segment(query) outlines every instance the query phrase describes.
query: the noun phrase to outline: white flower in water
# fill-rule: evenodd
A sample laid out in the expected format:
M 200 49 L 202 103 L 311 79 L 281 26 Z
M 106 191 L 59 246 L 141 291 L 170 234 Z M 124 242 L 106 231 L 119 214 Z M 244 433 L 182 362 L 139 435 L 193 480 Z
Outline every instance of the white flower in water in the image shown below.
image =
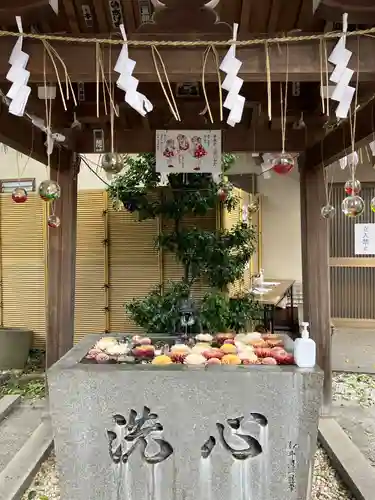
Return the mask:
M 186 356 L 184 362 L 189 365 L 194 365 L 199 366 L 197 365 L 202 365 L 206 364 L 206 358 L 200 354 L 194 354 L 194 353 Z
M 208 334 L 204 334 L 202 333 L 197 335 L 196 335 L 195 339 L 199 342 L 202 342 L 211 343 L 213 339 L 213 336 L 207 333 Z
M 199 354 L 201 354 L 206 351 L 209 347 L 206 343 L 200 342 L 202 343 L 198 343 L 191 349 L 192 353 Z
M 118 343 L 117 339 L 113 337 L 103 337 L 96 343 L 94 348 L 97 349 L 104 351 L 105 350 L 110 346 L 115 345 L 119 344 Z
M 125 344 L 111 344 L 105 348 L 105 351 L 108 355 L 113 356 L 117 356 L 126 355 L 129 351 L 129 347 Z
M 188 346 L 184 344 L 176 344 L 172 346 L 170 350 L 172 354 L 173 353 L 188 354 L 191 352 L 191 348 Z

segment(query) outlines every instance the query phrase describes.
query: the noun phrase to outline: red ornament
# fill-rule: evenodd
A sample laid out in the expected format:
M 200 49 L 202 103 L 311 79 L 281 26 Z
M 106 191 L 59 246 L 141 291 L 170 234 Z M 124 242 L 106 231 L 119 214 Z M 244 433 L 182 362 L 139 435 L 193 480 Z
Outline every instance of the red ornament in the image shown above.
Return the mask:
M 293 169 L 294 165 L 294 160 L 292 156 L 288 154 L 281 154 L 280 156 L 275 158 L 272 163 L 272 168 L 276 173 L 280 175 L 284 175 L 288 173 Z
M 28 197 L 27 192 L 25 189 L 21 187 L 18 187 L 14 189 L 12 193 L 12 200 L 16 203 L 23 203 L 27 201 Z
M 54 214 L 52 214 L 48 217 L 48 221 L 47 222 L 49 227 L 52 228 L 57 228 L 59 227 L 61 222 L 60 223 L 60 218 Z
M 226 190 L 222 188 L 220 188 L 217 193 L 218 197 L 221 202 L 225 202 L 227 200 L 228 194 Z

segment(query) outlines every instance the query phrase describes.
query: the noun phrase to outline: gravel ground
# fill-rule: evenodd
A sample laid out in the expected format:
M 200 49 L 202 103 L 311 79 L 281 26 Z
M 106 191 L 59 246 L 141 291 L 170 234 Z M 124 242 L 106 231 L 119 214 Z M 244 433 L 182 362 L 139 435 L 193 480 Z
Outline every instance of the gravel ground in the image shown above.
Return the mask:
M 322 448 L 318 446 L 315 458 L 314 471 L 313 492 L 311 500 L 354 500 L 354 498 L 343 484 L 332 466 L 328 457 Z M 333 387 L 334 401 L 347 400 L 355 401 L 362 406 L 367 407 L 375 405 L 375 377 L 362 374 L 351 374 L 339 373 L 334 375 Z M 60 500 L 59 485 L 54 456 L 52 454 L 42 466 L 29 490 L 27 491 L 22 500 Z

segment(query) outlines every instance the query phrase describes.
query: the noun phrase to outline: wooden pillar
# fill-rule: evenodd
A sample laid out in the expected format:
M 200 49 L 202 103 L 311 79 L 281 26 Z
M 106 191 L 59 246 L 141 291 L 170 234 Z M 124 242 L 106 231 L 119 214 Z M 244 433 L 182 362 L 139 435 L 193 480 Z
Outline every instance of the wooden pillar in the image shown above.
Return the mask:
M 55 204 L 55 213 L 60 219 L 61 223 L 59 228 L 48 228 L 48 309 L 47 322 L 48 326 L 47 333 L 47 366 L 49 367 L 65 354 L 73 345 L 74 327 L 75 281 L 76 255 L 77 198 L 77 181 L 80 157 L 70 152 L 61 156 L 59 168 L 51 168 L 51 178 L 59 183 L 61 190 L 61 197 Z
M 329 222 L 321 217 L 321 207 L 326 204 L 325 185 L 322 165 L 311 168 L 305 167 L 302 162 L 300 166 L 302 250 L 304 320 L 310 323 L 311 337 L 315 340 L 317 347 L 317 363 L 323 369 L 324 373 L 323 414 L 329 414 L 332 400 L 332 376 L 331 355 L 330 300 L 329 257 Z

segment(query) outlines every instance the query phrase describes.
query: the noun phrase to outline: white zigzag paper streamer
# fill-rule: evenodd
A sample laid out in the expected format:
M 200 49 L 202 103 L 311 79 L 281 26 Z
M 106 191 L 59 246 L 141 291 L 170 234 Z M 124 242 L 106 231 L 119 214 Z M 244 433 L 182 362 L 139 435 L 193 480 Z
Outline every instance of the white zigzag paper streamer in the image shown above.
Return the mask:
M 16 42 L 9 59 L 9 63 L 11 66 L 5 78 L 13 84 L 8 91 L 7 96 L 11 101 L 8 108 L 10 113 L 16 116 L 24 116 L 26 105 L 32 89 L 27 85 L 30 77 L 30 72 L 26 68 L 30 56 L 22 50 L 23 44 L 23 36 L 20 36 Z M 23 31 L 21 17 L 17 16 L 16 20 L 19 31 L 22 35 Z
M 144 95 L 137 91 L 139 80 L 135 78 L 132 74 L 135 68 L 136 64 L 135 60 L 130 59 L 127 44 L 123 44 L 122 48 L 114 69 L 120 75 L 116 83 L 119 88 L 125 92 L 125 102 L 140 114 L 144 116 L 153 109 L 153 105 Z M 120 30 L 124 41 L 128 41 L 123 23 L 120 27 Z
M 227 74 L 222 84 L 222 89 L 226 90 L 228 93 L 223 106 L 230 111 L 227 121 L 228 124 L 233 127 L 237 124 L 241 122 L 245 101 L 245 98 L 239 94 L 243 84 L 243 80 L 237 76 L 243 62 L 236 58 L 236 45 L 232 44 L 220 65 L 220 70 Z M 238 24 L 234 22 L 233 29 L 233 41 L 237 41 Z
M 354 167 L 358 165 L 359 161 L 358 153 L 357 152 L 353 152 L 348 155 L 343 157 L 339 159 L 340 168 L 343 170 L 349 165 Z
M 346 67 L 353 53 L 346 48 L 346 37 L 348 22 L 348 13 L 343 13 L 343 33 L 330 55 L 328 59 L 329 62 L 336 66 L 330 76 L 329 80 L 334 83 L 337 83 L 331 95 L 331 99 L 339 103 L 336 109 L 336 118 L 347 118 L 352 100 L 355 92 L 355 88 L 349 85 L 354 73 L 354 71 Z

